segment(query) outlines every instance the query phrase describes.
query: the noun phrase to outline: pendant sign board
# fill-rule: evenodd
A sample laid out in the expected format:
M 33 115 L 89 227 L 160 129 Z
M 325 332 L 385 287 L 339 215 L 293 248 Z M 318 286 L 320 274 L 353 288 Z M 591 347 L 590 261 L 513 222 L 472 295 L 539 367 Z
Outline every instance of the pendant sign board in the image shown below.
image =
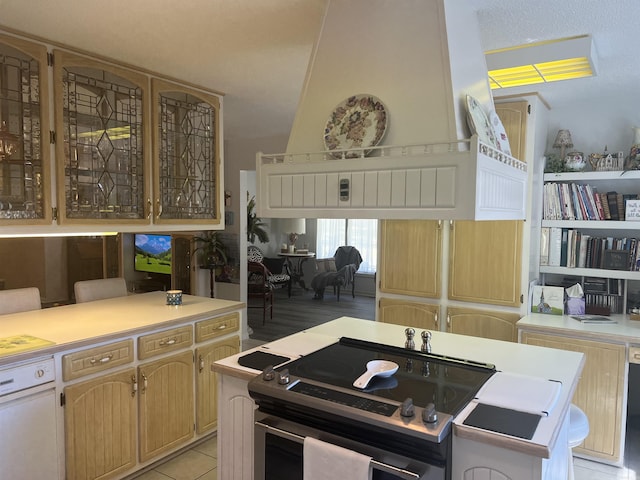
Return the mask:
M 627 200 L 626 204 L 625 215 L 625 221 L 640 221 L 640 200 Z

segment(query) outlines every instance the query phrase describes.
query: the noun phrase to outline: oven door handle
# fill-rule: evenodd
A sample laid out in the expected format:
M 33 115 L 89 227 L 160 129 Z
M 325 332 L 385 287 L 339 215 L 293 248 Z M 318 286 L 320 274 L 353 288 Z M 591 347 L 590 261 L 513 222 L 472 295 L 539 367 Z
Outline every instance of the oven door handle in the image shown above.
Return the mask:
M 419 480 L 422 476 L 416 473 L 381 462 L 371 458 L 371 465 L 378 470 L 386 472 L 407 480 Z M 298 443 L 304 443 L 304 437 L 288 431 L 263 423 L 259 421 L 255 421 L 255 425 L 271 432 L 276 435 Z

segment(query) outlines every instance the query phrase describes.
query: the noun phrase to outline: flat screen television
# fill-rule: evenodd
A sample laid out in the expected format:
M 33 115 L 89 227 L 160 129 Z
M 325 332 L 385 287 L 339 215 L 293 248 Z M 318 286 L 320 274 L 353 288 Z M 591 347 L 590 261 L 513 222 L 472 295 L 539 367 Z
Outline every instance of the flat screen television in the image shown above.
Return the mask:
M 158 274 L 164 274 L 171 275 L 172 266 L 171 235 L 153 234 L 134 234 L 135 254 L 135 258 L 134 269 L 137 271 Z

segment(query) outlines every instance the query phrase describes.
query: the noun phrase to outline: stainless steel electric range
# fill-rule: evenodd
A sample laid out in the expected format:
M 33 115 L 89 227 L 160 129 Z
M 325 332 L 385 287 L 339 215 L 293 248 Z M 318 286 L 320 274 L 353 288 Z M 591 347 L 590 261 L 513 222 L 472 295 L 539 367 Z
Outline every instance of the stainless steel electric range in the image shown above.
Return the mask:
M 451 420 L 472 400 L 479 389 L 495 372 L 494 365 L 347 338 L 342 338 L 336 343 L 275 369 L 268 367 L 248 384 L 249 393 L 258 405 L 255 429 L 255 458 L 256 480 L 302 480 L 303 446 L 305 437 L 313 437 L 371 456 L 373 465 L 373 480 L 396 479 L 447 480 L 451 474 Z M 364 389 L 354 387 L 353 382 L 365 372 L 367 363 L 373 360 L 384 360 L 396 363 L 399 367 L 396 373 L 386 378 L 374 377 Z

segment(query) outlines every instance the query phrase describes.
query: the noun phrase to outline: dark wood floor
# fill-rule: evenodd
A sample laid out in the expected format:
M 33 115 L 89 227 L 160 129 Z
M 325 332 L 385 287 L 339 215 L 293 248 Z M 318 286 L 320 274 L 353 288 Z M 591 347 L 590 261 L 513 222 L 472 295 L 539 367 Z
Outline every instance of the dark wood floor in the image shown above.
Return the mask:
M 286 289 L 275 290 L 273 312 L 273 319 L 269 318 L 268 311 L 264 327 L 262 323 L 262 308 L 248 308 L 248 324 L 254 330 L 250 336 L 251 340 L 272 341 L 343 316 L 349 316 L 371 320 L 375 320 L 375 298 L 356 295 L 354 299 L 349 292 L 341 292 L 340 301 L 336 301 L 335 296 L 328 288 L 323 300 L 313 300 L 314 293 L 312 290 L 306 291 L 297 286 L 293 288 L 291 299 L 287 297 Z M 261 299 L 250 299 L 250 306 L 261 304 Z

